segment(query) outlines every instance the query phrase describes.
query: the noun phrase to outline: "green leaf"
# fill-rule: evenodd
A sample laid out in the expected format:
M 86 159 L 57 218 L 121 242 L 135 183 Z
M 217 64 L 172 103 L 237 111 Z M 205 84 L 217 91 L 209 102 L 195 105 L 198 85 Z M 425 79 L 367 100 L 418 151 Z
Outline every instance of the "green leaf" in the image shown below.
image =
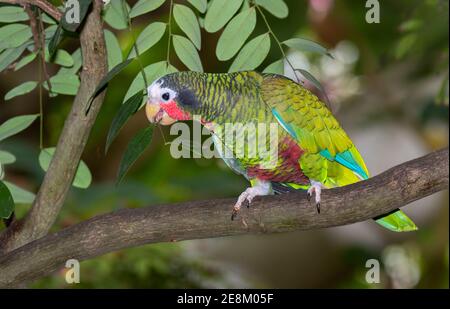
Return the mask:
M 5 184 L 1 181 L 0 182 L 0 218 L 2 218 L 6 219 L 10 217 L 14 210 L 15 205 L 14 202 L 13 198 L 9 190 Z
M 60 25 L 52 25 L 48 26 L 45 30 L 45 34 L 46 40 L 49 40 L 49 38 L 53 37 L 57 30 L 59 26 Z
M 48 54 L 49 45 L 52 39 L 55 35 L 58 30 L 59 25 L 51 25 L 44 29 L 46 30 L 44 32 L 46 45 L 45 49 Z M 27 49 L 31 52 L 34 52 L 35 47 L 34 42 L 35 41 L 31 39 L 24 43 L 25 44 Z
M 58 49 L 53 55 L 54 56 L 50 56 L 48 47 L 45 50 L 45 58 L 46 62 L 50 62 L 66 67 L 70 67 L 74 65 L 74 61 L 71 56 L 68 52 L 62 49 Z
M 313 52 L 318 53 L 323 55 L 327 55 L 333 58 L 327 49 L 325 48 L 319 44 L 313 41 L 308 40 L 299 38 L 292 38 L 281 43 L 291 48 L 304 52 L 304 51 L 309 52 Z
M 207 0 L 188 0 L 188 2 L 192 5 L 201 13 L 205 13 L 207 8 Z
M 165 33 L 167 24 L 160 22 L 155 22 L 150 24 L 141 32 L 136 40 L 136 46 L 140 55 L 159 42 Z M 133 46 L 129 54 L 128 59 L 135 58 L 136 56 L 135 48 Z
M 73 74 L 56 74 L 50 78 L 51 90 L 52 93 L 55 93 L 69 95 L 76 95 L 78 91 L 80 85 L 80 81 L 78 76 Z M 50 89 L 45 81 L 44 88 L 48 90 Z
M 123 103 L 120 107 L 111 124 L 107 137 L 105 148 L 105 152 L 106 154 L 112 142 L 118 134 L 121 129 L 130 116 L 136 113 L 141 105 L 144 96 L 142 91 L 139 91 Z
M 74 33 L 83 21 L 91 4 L 92 0 L 78 0 L 78 7 L 70 5 L 70 2 L 66 2 L 66 8 L 64 13 L 63 14 L 60 25 L 62 26 L 62 28 L 66 30 Z M 76 10 L 79 17 L 79 22 L 77 23 L 72 21 L 73 17 L 73 11 Z M 67 20 L 67 18 L 68 17 L 71 19 Z
M 243 46 L 245 42 L 253 31 L 256 25 L 256 12 L 254 8 L 251 8 L 242 12 L 237 15 L 228 23 L 218 41 L 216 49 L 216 55 L 219 60 L 224 61 L 231 59 L 239 50 Z
M 42 19 L 43 22 L 49 24 L 56 24 L 57 22 L 54 18 L 45 13 L 41 13 Z
M 417 41 L 420 39 L 417 33 L 411 33 L 409 34 L 404 36 L 399 39 L 397 44 L 393 50 L 396 58 L 399 59 L 403 58 L 406 55 L 413 50 L 414 50 L 414 46 L 418 45 L 417 44 Z
M 139 0 L 133 7 L 130 12 L 129 16 L 132 18 L 142 15 L 151 11 L 155 10 L 161 6 L 165 1 L 166 0 Z
M 29 19 L 28 15 L 21 6 L 4 6 L 0 8 L 0 23 L 8 23 L 21 21 L 25 21 Z
M 284 62 L 283 60 L 280 60 L 276 61 L 271 64 L 264 69 L 263 73 L 267 73 L 283 75 L 284 73 Z
M 109 7 L 106 10 L 104 16 L 104 20 L 113 28 L 118 30 L 122 30 L 127 28 L 128 26 L 128 22 L 127 13 L 124 9 L 124 5 L 122 4 L 122 0 L 111 0 Z M 127 9 L 129 12 L 129 7 L 127 3 L 126 4 Z
M 423 21 L 419 19 L 411 19 L 402 23 L 399 28 L 401 32 L 410 32 L 419 30 L 423 25 Z
M 12 89 L 7 93 L 6 94 L 4 98 L 5 100 L 9 100 L 17 96 L 25 94 L 30 92 L 35 89 L 36 85 L 37 87 L 37 82 L 35 81 L 29 81 L 24 83 Z
M 133 61 L 133 59 L 129 59 L 117 65 L 106 74 L 97 86 L 95 90 L 91 96 L 88 102 L 88 107 L 86 113 L 89 111 L 92 100 L 106 87 L 110 80 L 111 80 Z
M 37 54 L 33 52 L 29 54 L 28 54 L 18 61 L 14 68 L 14 71 L 17 71 L 25 66 L 31 62 L 36 58 Z
M 29 204 L 33 202 L 35 198 L 34 194 L 23 189 L 13 184 L 6 181 L 4 181 L 4 183 L 8 188 L 11 194 L 13 199 L 16 204 Z
M 178 72 L 178 69 L 175 67 L 171 65 L 168 65 L 166 68 L 166 73 L 164 74 L 168 74 Z
M 301 73 L 305 78 L 306 79 L 312 83 L 316 88 L 326 95 L 325 91 L 322 85 L 312 74 L 307 71 L 303 69 L 297 69 L 294 71 L 297 71 Z
M 144 73 L 149 84 L 153 83 L 157 79 L 169 73 L 170 73 L 167 67 L 167 61 L 162 61 L 150 65 L 144 68 Z M 145 88 L 144 80 L 141 72 L 139 72 L 134 79 L 131 84 L 123 100 L 126 101 L 133 96 L 136 92 L 141 91 Z M 141 104 L 142 105 L 146 98 L 144 97 Z
M 84 189 L 89 187 L 92 181 L 92 177 L 89 169 L 87 165 L 82 161 L 80 161 L 72 185 L 75 187 L 82 188 Z M 39 155 L 39 163 L 41 167 L 44 171 L 47 171 L 55 151 L 55 147 L 48 148 L 42 149 Z
M 0 165 L 3 164 L 3 165 L 10 164 L 14 163 L 16 161 L 16 157 L 12 154 L 8 152 L 0 150 Z
M 129 169 L 132 165 L 139 157 L 152 140 L 153 126 L 150 126 L 138 132 L 138 134 L 131 140 L 126 149 L 120 163 L 117 179 L 116 183 L 119 184 Z
M 284 1 L 282 0 L 255 0 L 255 4 L 259 5 L 265 9 L 273 15 L 278 18 L 286 18 L 288 15 L 289 11 L 288 7 Z
M 202 72 L 203 70 L 202 64 L 200 58 L 196 49 L 194 45 L 187 38 L 177 35 L 173 35 L 173 45 L 176 53 L 178 57 L 186 66 L 189 70 L 193 71 Z
M 205 30 L 211 33 L 216 32 L 222 28 L 233 16 L 237 12 L 241 5 L 243 0 L 213 0 L 206 14 L 205 19 Z
M 248 70 L 253 70 L 257 68 L 264 60 L 267 56 L 269 52 L 270 48 L 270 35 L 268 33 L 257 36 L 246 44 L 239 53 L 233 62 L 229 70 L 229 72 L 243 71 Z
M 448 72 L 446 78 L 442 81 L 439 92 L 438 93 L 436 97 L 436 100 L 437 104 L 449 105 L 449 77 Z
M 82 57 L 81 50 L 82 49 L 78 48 L 71 55 L 71 57 L 73 61 L 73 65 L 69 67 L 61 67 L 57 74 L 58 75 L 73 75 L 77 74 L 77 73 L 81 67 L 82 63 Z
M 23 44 L 32 37 L 31 29 L 28 25 L 22 24 L 10 24 L 0 28 L 0 50 L 18 47 Z
M 51 56 L 53 56 L 54 52 L 55 52 L 57 47 L 61 41 L 62 39 L 62 34 L 63 32 L 61 24 L 59 24 L 56 29 L 56 30 L 48 44 L 48 54 Z
M 173 10 L 173 15 L 176 22 L 182 30 L 197 48 L 199 51 L 201 48 L 201 36 L 199 24 L 197 18 L 195 14 L 189 7 L 179 4 L 175 4 Z
M 0 141 L 5 139 L 20 132 L 24 130 L 32 124 L 35 119 L 40 115 L 36 114 L 34 115 L 23 115 L 14 117 L 9 119 L 2 124 L 0 126 Z
M 110 31 L 106 29 L 105 28 L 104 32 L 107 54 L 108 67 L 109 69 L 110 70 L 123 61 L 122 55 L 122 51 L 119 43 L 117 39 L 114 34 Z
M 1 72 L 17 59 L 18 59 L 26 48 L 27 44 L 24 44 L 20 46 L 21 47 L 7 49 L 0 53 L 0 72 Z
M 250 4 L 248 0 L 244 0 L 243 3 L 243 4 L 240 9 L 240 12 L 247 10 L 250 8 Z

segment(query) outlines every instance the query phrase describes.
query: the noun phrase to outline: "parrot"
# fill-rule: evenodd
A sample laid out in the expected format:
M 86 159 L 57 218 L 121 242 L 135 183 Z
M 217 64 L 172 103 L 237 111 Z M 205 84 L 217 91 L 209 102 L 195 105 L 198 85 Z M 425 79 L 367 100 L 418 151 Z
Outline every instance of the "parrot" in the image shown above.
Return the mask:
M 232 219 L 236 216 L 243 205 L 249 205 L 256 196 L 279 194 L 297 190 L 305 190 L 309 201 L 313 194 L 318 213 L 321 205 L 321 190 L 348 185 L 369 178 L 369 172 L 358 150 L 326 105 L 316 95 L 299 83 L 283 75 L 245 71 L 229 73 L 205 73 L 190 71 L 183 71 L 168 74 L 156 79 L 147 89 L 146 116 L 151 123 L 166 125 L 181 121 L 197 119 L 212 135 L 215 146 L 226 165 L 249 181 L 250 186 L 240 194 L 232 210 Z M 248 146 L 236 145 L 235 140 L 226 140 L 226 125 L 239 123 L 255 125 L 253 132 L 237 130 L 235 135 L 246 136 L 249 140 L 263 135 L 261 144 L 268 146 L 276 146 L 276 159 L 269 165 L 267 156 L 249 155 L 248 149 L 236 149 Z M 405 213 L 398 209 L 373 219 L 387 230 L 399 232 L 417 230 L 416 225 Z M 272 139 L 270 131 L 261 133 L 260 124 L 276 126 L 276 138 Z

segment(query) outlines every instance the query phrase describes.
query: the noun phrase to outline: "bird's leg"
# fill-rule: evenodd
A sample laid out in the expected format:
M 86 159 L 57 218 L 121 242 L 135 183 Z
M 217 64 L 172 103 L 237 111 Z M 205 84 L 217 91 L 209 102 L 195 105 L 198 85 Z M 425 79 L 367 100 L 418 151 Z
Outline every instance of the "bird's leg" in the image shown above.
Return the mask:
M 233 208 L 231 219 L 234 219 L 238 213 L 241 207 L 246 201 L 248 202 L 247 206 L 248 208 L 252 201 L 256 196 L 260 196 L 269 195 L 273 194 L 271 183 L 267 181 L 251 180 L 252 186 L 248 188 L 240 194 L 236 203 Z
M 311 180 L 310 182 L 311 186 L 310 187 L 307 191 L 307 195 L 308 201 L 310 200 L 313 193 L 315 193 L 315 200 L 316 204 L 317 212 L 320 213 L 321 193 L 321 191 L 324 187 L 325 188 L 322 183 L 317 181 Z

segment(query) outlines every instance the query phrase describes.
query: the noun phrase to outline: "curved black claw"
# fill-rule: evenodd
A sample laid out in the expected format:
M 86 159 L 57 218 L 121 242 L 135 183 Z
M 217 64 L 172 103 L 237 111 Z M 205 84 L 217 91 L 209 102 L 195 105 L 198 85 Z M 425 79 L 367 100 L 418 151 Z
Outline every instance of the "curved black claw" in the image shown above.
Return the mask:
M 320 203 L 321 202 L 317 203 L 316 204 L 317 211 L 320 215 L 320 205 L 321 207 Z
M 238 215 L 238 211 L 235 209 L 233 209 L 231 216 L 231 220 L 233 221 L 236 217 Z

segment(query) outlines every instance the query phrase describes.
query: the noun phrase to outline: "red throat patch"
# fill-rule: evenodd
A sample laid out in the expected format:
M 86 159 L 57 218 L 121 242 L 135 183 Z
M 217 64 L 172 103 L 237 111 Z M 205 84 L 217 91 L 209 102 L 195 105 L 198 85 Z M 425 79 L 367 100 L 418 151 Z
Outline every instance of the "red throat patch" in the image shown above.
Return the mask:
M 186 112 L 182 110 L 177 106 L 176 102 L 172 100 L 172 101 L 165 103 L 161 103 L 160 105 L 163 110 L 173 119 L 180 120 L 187 120 L 191 119 L 190 113 Z

